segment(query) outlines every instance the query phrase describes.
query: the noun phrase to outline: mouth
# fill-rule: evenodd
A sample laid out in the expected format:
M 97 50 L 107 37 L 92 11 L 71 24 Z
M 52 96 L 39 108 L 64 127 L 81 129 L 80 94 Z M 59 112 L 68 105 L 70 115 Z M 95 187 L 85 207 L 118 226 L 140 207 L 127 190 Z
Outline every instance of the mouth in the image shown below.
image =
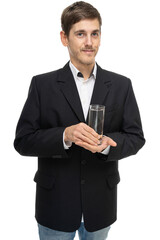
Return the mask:
M 82 49 L 82 53 L 83 52 L 87 54 L 90 54 L 95 52 L 95 50 L 93 49 Z

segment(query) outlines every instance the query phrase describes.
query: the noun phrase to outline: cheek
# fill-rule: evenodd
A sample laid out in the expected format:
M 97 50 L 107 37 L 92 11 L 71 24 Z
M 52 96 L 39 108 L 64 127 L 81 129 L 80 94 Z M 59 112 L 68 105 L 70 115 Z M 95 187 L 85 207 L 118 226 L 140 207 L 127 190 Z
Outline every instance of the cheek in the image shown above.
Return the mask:
M 75 48 L 72 46 L 73 47 L 69 46 L 68 49 L 70 54 L 72 55 L 76 55 L 76 48 Z
M 81 49 L 78 45 L 74 44 L 71 43 L 68 47 L 69 51 L 72 55 L 78 55 L 80 51 L 80 49 Z
M 95 42 L 97 43 L 95 45 L 97 46 L 97 50 L 98 49 L 101 43 L 101 41 L 97 41 L 99 42 Z

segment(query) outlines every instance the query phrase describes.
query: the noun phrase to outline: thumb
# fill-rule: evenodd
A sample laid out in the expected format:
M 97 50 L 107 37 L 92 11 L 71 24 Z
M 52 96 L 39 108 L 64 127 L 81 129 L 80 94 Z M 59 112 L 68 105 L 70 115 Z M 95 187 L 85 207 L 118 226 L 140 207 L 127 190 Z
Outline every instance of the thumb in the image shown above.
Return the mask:
M 110 138 L 108 138 L 108 145 L 115 147 L 117 146 L 117 143 Z

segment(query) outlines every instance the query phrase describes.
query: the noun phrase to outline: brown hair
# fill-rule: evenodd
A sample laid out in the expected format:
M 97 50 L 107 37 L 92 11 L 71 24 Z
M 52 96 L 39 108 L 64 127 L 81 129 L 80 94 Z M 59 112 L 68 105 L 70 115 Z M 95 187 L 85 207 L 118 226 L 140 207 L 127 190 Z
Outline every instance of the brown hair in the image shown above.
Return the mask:
M 100 14 L 97 9 L 92 6 L 91 4 L 81 1 L 78 2 L 76 2 L 64 9 L 64 10 L 61 16 L 61 25 L 62 29 L 68 37 L 69 35 L 70 30 L 72 26 L 72 25 L 82 20 L 87 19 L 93 19 L 97 18 L 99 22 L 101 28 L 102 22 L 102 20 Z

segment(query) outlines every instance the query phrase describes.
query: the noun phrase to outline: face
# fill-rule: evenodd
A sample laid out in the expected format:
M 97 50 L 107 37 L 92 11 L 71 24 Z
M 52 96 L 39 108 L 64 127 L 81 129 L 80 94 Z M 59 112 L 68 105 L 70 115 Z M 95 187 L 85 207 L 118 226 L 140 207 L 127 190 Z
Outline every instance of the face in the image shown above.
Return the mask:
M 98 19 L 92 19 L 94 20 L 86 19 L 85 19 L 73 25 L 71 29 L 68 38 L 62 30 L 61 34 L 61 38 L 63 45 L 68 47 L 68 49 L 71 61 L 77 68 L 81 65 L 94 65 L 95 63 L 95 57 L 98 51 L 100 44 L 101 33 L 100 30 L 100 25 Z

